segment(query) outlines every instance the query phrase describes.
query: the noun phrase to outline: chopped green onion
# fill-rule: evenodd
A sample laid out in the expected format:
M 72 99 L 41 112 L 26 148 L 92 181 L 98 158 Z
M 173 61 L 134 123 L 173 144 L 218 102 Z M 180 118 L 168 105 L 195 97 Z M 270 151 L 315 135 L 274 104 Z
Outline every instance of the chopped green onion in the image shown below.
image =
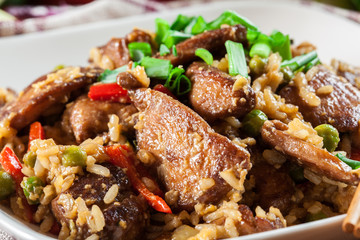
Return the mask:
M 178 96 L 184 95 L 190 91 L 192 86 L 191 81 L 184 75 L 182 74 L 186 71 L 184 69 L 176 67 L 177 68 L 172 69 L 172 70 L 167 80 L 163 86 L 167 88 Z
M 192 37 L 192 35 L 190 34 L 185 33 L 173 30 L 168 30 L 162 40 L 162 44 L 163 42 L 169 49 L 174 45 L 187 39 Z
M 207 30 L 211 30 L 218 29 L 224 24 L 233 25 L 240 24 L 247 28 L 248 29 L 252 30 L 256 30 L 258 29 L 251 21 L 244 17 L 239 16 L 236 12 L 229 10 L 224 12 L 218 17 L 218 18 L 211 22 L 207 24 Z
M 97 80 L 103 83 L 114 83 L 116 82 L 116 78 L 119 73 L 124 72 L 127 70 L 128 66 L 129 65 L 125 65 L 123 66 L 113 70 L 105 69 L 103 73 L 102 72 Z M 133 68 L 135 64 L 134 62 L 133 66 Z
M 173 45 L 172 48 L 172 53 L 175 57 L 178 56 L 177 53 L 176 45 Z
M 180 31 L 184 30 L 187 25 L 191 22 L 193 18 L 191 17 L 186 16 L 181 14 L 179 14 L 176 19 L 172 24 L 170 28 L 172 30 Z
M 170 53 L 170 51 L 168 47 L 166 45 L 162 44 L 161 43 L 159 50 L 160 56 L 163 56 Z
M 340 153 L 337 153 L 336 156 L 337 157 L 342 161 L 348 165 L 354 170 L 360 168 L 360 161 L 358 161 L 346 158 L 345 156 Z
M 156 28 L 156 34 L 155 41 L 159 44 L 161 44 L 166 35 L 170 28 L 169 23 L 165 20 L 160 18 L 156 18 L 155 20 Z
M 185 33 L 187 33 L 195 35 L 201 33 L 205 31 L 207 27 L 207 23 L 206 22 L 202 16 L 197 17 L 199 18 L 194 18 L 188 25 L 184 30 Z
M 316 51 L 312 51 L 312 52 L 305 54 L 301 56 L 296 57 L 290 60 L 283 61 L 281 65 L 281 68 L 288 66 L 292 71 L 295 71 L 299 69 L 316 58 L 317 58 L 317 54 Z
M 168 77 L 172 68 L 172 65 L 169 60 L 159 59 L 157 59 L 149 57 L 144 57 L 141 61 L 140 65 L 144 67 L 147 75 L 149 77 L 159 78 L 164 79 Z
M 226 50 L 228 55 L 229 69 L 229 71 L 230 75 L 234 76 L 239 74 L 244 77 L 248 77 L 247 67 L 245 55 L 243 45 L 240 43 L 238 43 L 228 40 L 225 43 Z
M 151 56 L 152 54 L 151 44 L 144 42 L 133 42 L 128 44 L 128 47 L 131 59 L 134 61 L 141 61 L 142 58 L 146 56 Z
M 169 90 L 173 92 L 176 88 L 176 81 L 180 75 L 184 73 L 185 71 L 185 70 L 181 68 L 175 67 L 176 68 L 172 69 L 168 77 L 166 83 L 165 81 L 164 87 L 168 88 Z
M 255 57 L 253 56 L 258 55 L 259 57 L 266 58 L 270 55 L 271 51 L 271 47 L 268 43 L 264 42 L 256 42 L 251 48 L 249 53 L 250 57 Z
M 191 91 L 192 84 L 188 77 L 184 75 L 180 75 L 180 77 L 178 77 L 177 87 L 176 90 L 176 94 L 179 96 L 183 95 Z
M 314 66 L 320 63 L 320 61 L 318 57 L 317 57 L 314 59 L 305 66 L 304 71 L 305 73 L 309 70 Z
M 285 35 L 282 33 L 278 31 L 273 31 L 273 32 L 270 37 L 271 37 L 272 43 L 272 48 L 273 52 L 278 52 L 282 58 L 283 62 L 285 60 L 290 60 L 292 57 L 291 48 L 291 44 L 289 35 Z
M 213 62 L 213 57 L 211 53 L 206 49 L 202 48 L 198 48 L 195 52 L 195 55 L 199 57 L 205 62 L 209 65 L 211 65 Z

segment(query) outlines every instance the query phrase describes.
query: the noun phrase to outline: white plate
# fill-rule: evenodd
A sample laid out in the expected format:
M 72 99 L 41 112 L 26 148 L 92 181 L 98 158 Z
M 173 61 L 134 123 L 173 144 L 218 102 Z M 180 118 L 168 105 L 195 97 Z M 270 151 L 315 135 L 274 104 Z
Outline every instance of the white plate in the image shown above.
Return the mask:
M 304 40 L 308 40 L 318 46 L 318 52 L 321 60 L 328 64 L 333 57 L 355 64 L 360 65 L 360 50 L 358 46 L 360 38 L 360 26 L 350 21 L 319 10 L 300 5 L 295 2 L 271 1 L 235 1 L 227 2 L 208 3 L 198 6 L 170 11 L 96 23 L 40 33 L 4 38 L 0 39 L 0 87 L 11 87 L 17 90 L 23 89 L 25 85 L 60 64 L 73 65 L 86 65 L 89 49 L 94 46 L 104 45 L 112 36 L 120 37 L 131 31 L 134 26 L 146 29 L 154 29 L 154 20 L 157 16 L 172 21 L 180 13 L 191 15 L 201 15 L 210 21 L 227 9 L 234 10 L 250 19 L 265 32 L 270 33 L 274 28 L 288 34 L 298 43 Z M 236 239 L 310 239 L 353 239 L 351 235 L 341 233 L 341 223 L 344 215 L 323 220 L 278 230 L 241 237 Z M 8 211 L 0 211 L 0 228 L 10 232 L 19 239 L 40 239 L 44 240 L 49 238 L 38 233 L 38 228 L 31 229 L 11 216 Z

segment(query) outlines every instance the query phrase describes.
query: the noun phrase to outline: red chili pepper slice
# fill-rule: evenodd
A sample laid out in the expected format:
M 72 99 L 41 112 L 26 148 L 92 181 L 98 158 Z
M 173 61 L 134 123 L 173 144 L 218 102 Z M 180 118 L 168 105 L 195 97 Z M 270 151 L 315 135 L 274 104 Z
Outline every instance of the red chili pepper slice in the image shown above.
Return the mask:
M 34 212 L 30 205 L 29 205 L 25 196 L 23 190 L 20 185 L 23 179 L 24 175 L 21 171 L 22 167 L 22 166 L 19 160 L 11 148 L 7 147 L 5 147 L 1 153 L 0 156 L 0 162 L 4 170 L 10 174 L 14 180 L 15 182 L 16 188 L 16 192 L 17 196 L 21 198 L 23 207 L 24 207 L 25 217 L 30 222 L 34 221 L 33 220 L 33 214 Z
M 88 95 L 89 98 L 93 100 L 107 101 L 118 102 L 130 102 L 130 99 L 128 95 L 128 91 L 120 86 L 116 83 L 109 83 L 105 84 L 99 84 L 91 86 Z
M 110 158 L 110 162 L 115 165 L 127 169 L 126 173 L 133 187 L 147 200 L 148 204 L 156 210 L 160 212 L 168 213 L 172 213 L 171 209 L 163 199 L 149 191 L 145 185 L 141 180 L 130 158 L 123 151 L 120 146 L 110 146 L 105 149 Z M 127 151 L 126 149 L 123 150 Z
M 157 91 L 161 92 L 168 95 L 169 96 L 175 99 L 177 99 L 175 95 L 167 88 L 164 85 L 160 84 L 156 84 L 158 85 L 155 85 L 153 89 Z
M 30 150 L 30 145 L 31 141 L 35 140 L 36 139 L 45 139 L 45 133 L 43 128 L 40 122 L 35 122 L 30 125 L 29 138 L 28 150 L 29 148 Z

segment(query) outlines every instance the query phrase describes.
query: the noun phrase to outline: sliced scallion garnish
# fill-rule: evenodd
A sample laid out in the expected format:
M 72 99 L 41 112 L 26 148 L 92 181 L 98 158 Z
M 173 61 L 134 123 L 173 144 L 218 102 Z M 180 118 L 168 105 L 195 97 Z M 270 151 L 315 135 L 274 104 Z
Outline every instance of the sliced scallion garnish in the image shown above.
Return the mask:
M 172 46 L 189 38 L 193 36 L 190 34 L 185 33 L 178 31 L 172 30 L 168 30 L 170 31 L 167 31 L 165 36 L 163 37 L 162 42 L 164 44 L 170 49 Z
M 231 26 L 233 25 L 240 24 L 247 28 L 247 29 L 256 30 L 258 29 L 251 21 L 246 18 L 239 15 L 235 12 L 230 10 L 223 12 L 218 18 L 209 23 L 208 22 L 207 29 L 210 30 L 218 29 L 222 26 L 220 25 L 226 24 Z
M 340 153 L 337 153 L 335 156 L 339 158 L 342 161 L 348 165 L 354 170 L 360 168 L 360 161 L 358 161 L 346 158 L 345 156 Z
M 181 68 L 175 67 L 176 68 L 172 69 L 168 77 L 166 83 L 165 81 L 164 87 L 168 88 L 169 90 L 173 92 L 176 88 L 176 81 L 180 75 L 184 73 L 185 71 L 185 70 Z
M 172 53 L 175 57 L 178 56 L 177 53 L 176 45 L 173 45 L 172 48 Z
M 128 47 L 131 59 L 134 61 L 141 61 L 142 58 L 146 56 L 151 56 L 152 54 L 151 44 L 144 42 L 132 42 L 128 44 Z
M 186 15 L 179 14 L 176 19 L 172 24 L 170 28 L 172 30 L 180 31 L 184 30 L 187 25 L 192 21 L 192 17 L 184 16 Z
M 225 43 L 226 50 L 228 55 L 229 69 L 229 74 L 233 76 L 240 74 L 242 76 L 247 78 L 248 76 L 247 66 L 246 61 L 244 49 L 242 44 L 227 40 Z
M 168 47 L 166 45 L 162 44 L 161 43 L 159 50 L 160 56 L 163 56 L 170 53 L 170 51 Z
M 98 82 L 99 81 L 103 83 L 114 83 L 116 82 L 116 78 L 119 73 L 124 72 L 128 69 L 128 65 L 125 65 L 113 70 L 105 69 L 103 73 L 102 72 L 98 78 Z M 139 65 L 137 62 L 134 62 L 132 65 L 132 69 Z
M 172 69 L 164 85 L 167 88 L 178 96 L 184 95 L 190 91 L 192 85 L 190 80 L 184 75 L 182 74 L 186 71 L 184 69 L 176 67 L 177 68 Z
M 294 57 L 293 59 L 284 61 L 282 62 L 281 67 L 282 68 L 287 66 L 288 67 L 293 71 L 296 72 L 294 71 L 298 70 L 313 60 L 317 58 L 317 54 L 316 51 L 311 51 L 313 52 L 310 52 L 301 56 Z
M 273 52 L 278 52 L 282 58 L 283 62 L 285 60 L 290 60 L 292 57 L 291 48 L 291 44 L 289 35 L 285 35 L 282 33 L 278 31 L 273 31 L 273 32 L 270 37 L 271 37 L 272 43 L 272 48 Z
M 205 31 L 207 27 L 207 23 L 206 22 L 202 16 L 200 16 L 198 17 L 193 19 L 184 30 L 185 33 L 193 34 L 194 35 L 199 34 Z
M 199 48 L 195 51 L 195 55 L 199 57 L 206 63 L 209 65 L 211 65 L 213 62 L 213 57 L 211 53 L 206 49 L 202 48 Z
M 145 71 L 148 77 L 160 78 L 161 79 L 166 79 L 169 75 L 172 68 L 172 65 L 169 60 L 159 59 L 148 57 L 144 57 L 139 64 L 145 68 Z
M 271 51 L 271 45 L 270 47 L 269 43 L 263 42 L 256 42 L 251 48 L 249 53 L 250 57 L 255 57 L 253 56 L 258 55 L 259 57 L 266 58 L 270 55 Z
M 170 28 L 169 23 L 165 20 L 160 18 L 156 18 L 155 21 L 156 34 L 155 41 L 159 44 L 161 44 L 163 40 L 167 34 Z

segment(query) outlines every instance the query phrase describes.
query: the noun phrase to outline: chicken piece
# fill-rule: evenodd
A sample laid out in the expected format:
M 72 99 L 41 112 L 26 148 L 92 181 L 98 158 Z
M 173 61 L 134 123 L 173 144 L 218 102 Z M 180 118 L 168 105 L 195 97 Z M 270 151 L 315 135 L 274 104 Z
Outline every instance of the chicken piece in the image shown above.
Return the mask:
M 80 143 L 89 138 L 93 138 L 100 134 L 109 130 L 107 123 L 109 122 L 109 116 L 112 114 L 116 114 L 119 118 L 119 122 L 122 126 L 122 132 L 129 135 L 133 135 L 133 128 L 134 124 L 132 115 L 137 112 L 136 108 L 132 105 L 113 102 L 99 101 L 94 101 L 85 96 L 81 96 L 68 107 L 63 114 L 62 125 L 63 129 L 70 135 L 74 135 L 77 143 Z
M 190 93 L 190 102 L 194 110 L 202 116 L 206 121 L 213 121 L 217 119 L 223 119 L 227 117 L 232 116 L 239 118 L 245 115 L 253 109 L 255 105 L 255 93 L 245 79 L 239 89 L 233 89 L 236 78 L 231 76 L 224 72 L 223 72 L 216 68 L 208 65 L 205 63 L 195 62 L 187 68 L 186 74 L 192 82 L 192 89 Z
M 220 175 L 223 170 L 232 170 L 236 173 L 243 169 L 247 170 L 251 167 L 249 159 L 249 152 L 243 148 L 233 143 L 225 137 L 217 133 L 197 114 L 186 106 L 163 93 L 149 89 L 138 89 L 134 91 L 130 91 L 130 96 L 140 112 L 139 119 L 135 126 L 138 146 L 139 149 L 145 149 L 154 155 L 156 162 L 151 166 L 156 168 L 160 178 L 165 186 L 167 191 L 172 190 L 178 192 L 179 196 L 177 203 L 180 208 L 191 211 L 196 203 L 216 203 L 225 196 L 228 191 L 232 189 Z M 206 188 L 202 187 L 202 180 L 214 183 Z
M 74 67 L 69 67 L 47 75 L 45 75 L 39 78 L 25 89 L 16 100 L 7 104 L 2 108 L 0 110 L 0 121 L 2 121 L 9 117 L 11 118 L 10 123 L 10 127 L 20 130 L 35 121 L 41 116 L 57 113 L 62 111 L 66 103 L 75 91 L 83 89 L 90 84 L 96 81 L 101 71 L 98 69 L 89 69 Z
M 360 89 L 360 67 L 356 67 L 341 61 L 335 60 L 334 58 L 331 63 L 332 67 L 336 70 L 337 75 L 344 77 L 347 80 L 353 85 L 359 89 Z
M 300 97 L 298 88 L 294 86 L 289 85 L 285 87 L 280 91 L 280 95 L 289 103 L 299 106 L 299 110 L 306 121 L 311 122 L 314 127 L 321 124 L 327 123 L 332 125 L 341 132 L 353 132 L 358 129 L 360 117 L 360 91 L 346 81 L 340 78 L 323 66 L 319 66 L 314 69 L 309 70 L 317 72 L 308 81 L 308 87 L 311 92 L 315 92 L 320 88 L 326 86 L 333 86 L 333 92 L 325 94 L 317 94 L 321 101 L 320 105 L 313 107 L 309 105 Z
M 138 29 L 135 29 L 124 38 L 112 38 L 105 46 L 99 47 L 100 53 L 102 55 L 104 55 L 108 57 L 114 63 L 114 67 L 117 68 L 122 66 L 128 64 L 130 60 L 131 60 L 130 55 L 128 48 L 128 44 L 132 42 L 146 42 L 152 45 L 152 37 L 147 33 L 143 31 Z
M 93 205 L 97 205 L 102 211 L 105 221 L 104 229 L 97 233 L 100 239 L 118 239 L 122 240 L 143 239 L 143 235 L 149 216 L 146 203 L 143 199 L 135 196 L 131 191 L 131 185 L 126 175 L 122 169 L 110 164 L 102 164 L 112 172 L 109 178 L 91 173 L 87 173 L 75 181 L 71 188 L 54 199 L 51 204 L 51 208 L 58 222 L 65 224 L 69 224 L 70 220 L 74 220 L 76 224 L 77 234 L 77 239 L 85 239 L 92 235 L 91 228 L 86 221 L 82 225 L 77 220 L 77 216 L 74 218 L 69 217 L 62 201 L 62 195 L 70 195 L 74 201 L 79 197 L 83 199 L 90 211 Z M 118 193 L 114 201 L 108 204 L 104 204 L 104 197 L 107 192 L 115 183 L 118 187 Z
M 295 191 L 293 182 L 289 175 L 285 172 L 283 168 L 277 169 L 270 165 L 264 162 L 254 165 L 249 174 L 255 176 L 255 190 L 254 190 L 257 194 L 257 202 L 262 208 L 266 210 L 272 206 L 278 208 L 281 212 L 281 213 L 286 215 L 290 209 L 292 203 L 291 198 Z
M 321 149 L 305 141 L 290 135 L 286 132 L 288 126 L 280 121 L 274 120 L 272 121 L 266 121 L 263 126 L 261 131 L 261 135 L 264 141 L 265 142 L 284 154 L 289 156 L 300 164 L 314 172 L 334 180 L 344 182 L 348 184 L 355 185 L 359 184 L 359 178 L 350 167 L 335 156 L 331 154 L 325 149 Z
M 247 44 L 246 32 L 246 28 L 241 25 L 235 25 L 215 30 L 209 31 L 204 32 L 184 41 L 177 44 L 176 47 L 177 53 L 177 57 L 172 54 L 173 53 L 162 56 L 158 53 L 155 57 L 162 59 L 170 60 L 173 65 L 184 65 L 189 63 L 197 58 L 195 51 L 199 48 L 203 48 L 208 50 L 211 52 L 218 52 L 225 49 L 225 41 L 229 40 L 242 43 Z
M 278 217 L 273 221 L 263 218 L 256 216 L 255 218 L 252 212 L 248 206 L 241 204 L 239 206 L 239 211 L 241 212 L 242 216 L 242 221 L 239 223 L 237 223 L 237 227 L 240 236 L 249 234 L 271 230 L 285 227 L 281 221 Z

